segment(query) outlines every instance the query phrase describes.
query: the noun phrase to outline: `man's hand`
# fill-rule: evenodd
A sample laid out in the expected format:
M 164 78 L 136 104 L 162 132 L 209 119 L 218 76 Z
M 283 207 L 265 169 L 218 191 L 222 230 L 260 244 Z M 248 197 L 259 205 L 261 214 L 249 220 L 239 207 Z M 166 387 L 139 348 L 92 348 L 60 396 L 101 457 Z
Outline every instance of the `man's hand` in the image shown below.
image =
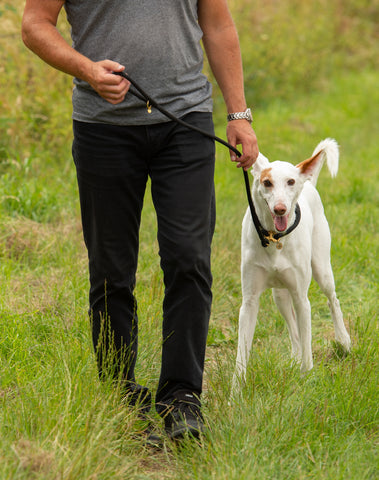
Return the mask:
M 121 72 L 126 68 L 115 61 L 107 60 L 95 62 L 73 49 L 61 35 L 56 27 L 59 14 L 66 0 L 49 1 L 45 0 L 26 0 L 22 24 L 22 37 L 25 45 L 46 62 L 55 68 L 89 83 L 100 96 L 112 104 L 122 103 L 131 84 L 125 78 L 113 74 L 113 72 Z
M 119 72 L 124 71 L 125 67 L 116 62 L 109 60 L 104 60 L 102 61 L 92 63 L 88 78 L 85 79 L 99 95 L 111 104 L 120 104 L 123 100 L 130 87 L 130 83 L 124 78 L 118 75 L 114 75 L 113 72 Z
M 257 140 L 255 133 L 253 129 L 247 120 L 243 119 L 239 120 L 233 120 L 227 123 L 227 138 L 229 143 L 237 149 L 240 144 L 242 147 L 242 156 L 238 157 L 234 152 L 230 152 L 231 161 L 237 162 L 237 167 L 247 170 L 251 167 L 258 157 L 259 152 Z

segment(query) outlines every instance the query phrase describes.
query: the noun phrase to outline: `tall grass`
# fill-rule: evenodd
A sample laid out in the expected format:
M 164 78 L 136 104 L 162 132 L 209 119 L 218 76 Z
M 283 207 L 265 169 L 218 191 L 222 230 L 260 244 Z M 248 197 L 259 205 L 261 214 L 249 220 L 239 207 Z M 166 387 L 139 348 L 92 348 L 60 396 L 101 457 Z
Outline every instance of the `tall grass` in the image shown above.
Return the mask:
M 227 479 L 374 479 L 379 476 L 378 441 L 379 333 L 377 319 L 378 278 L 377 274 L 379 191 L 377 106 L 378 102 L 377 39 L 378 1 L 359 0 L 320 2 L 229 0 L 239 29 L 245 66 L 248 101 L 255 107 L 255 126 L 262 152 L 271 159 L 278 158 L 296 163 L 309 156 L 320 139 L 334 136 L 341 146 L 340 172 L 333 181 L 323 170 L 318 184 L 332 232 L 332 259 L 339 298 L 353 342 L 352 354 L 342 359 L 333 342 L 333 331 L 325 300 L 313 282 L 310 289 L 313 319 L 314 370 L 303 378 L 291 361 L 288 334 L 268 292 L 263 295 L 246 385 L 233 405 L 228 404 L 236 348 L 238 311 L 240 304 L 240 227 L 246 204 L 241 172 L 230 165 L 226 150 L 218 146 L 216 176 L 218 219 L 213 248 L 214 302 L 209 334 L 204 387 L 204 410 L 210 431 L 199 445 L 186 442 L 179 447 L 167 441 L 160 452 L 145 448 L 141 434 L 144 425 L 134 411 L 127 409 L 112 386 L 98 383 L 87 317 L 87 256 L 82 242 L 75 174 L 71 158 L 71 80 L 33 57 L 21 44 L 19 30 L 23 1 L 0 1 L 0 480 L 43 479 Z M 158 263 L 154 212 L 148 194 L 143 216 L 137 290 L 141 320 L 140 351 L 137 368 L 138 381 L 155 390 L 159 374 L 162 278 Z M 224 110 L 217 87 L 215 91 L 215 117 L 218 134 L 224 136 Z M 150 419 L 159 427 L 160 421 L 153 412 Z M 61 27 L 68 34 L 62 18 Z

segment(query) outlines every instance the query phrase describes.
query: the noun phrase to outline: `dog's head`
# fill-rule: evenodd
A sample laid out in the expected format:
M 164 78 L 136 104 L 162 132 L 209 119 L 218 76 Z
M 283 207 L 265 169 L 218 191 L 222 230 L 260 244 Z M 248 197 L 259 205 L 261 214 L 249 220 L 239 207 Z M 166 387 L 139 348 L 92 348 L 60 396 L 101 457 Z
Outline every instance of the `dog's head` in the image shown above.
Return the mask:
M 267 205 L 273 220 L 275 229 L 279 232 L 287 231 L 289 219 L 295 208 L 299 196 L 303 188 L 305 181 L 314 179 L 318 174 L 325 157 L 325 153 L 324 149 L 320 149 L 310 158 L 295 166 L 287 162 L 279 161 L 270 162 L 264 155 L 260 154 L 257 160 L 252 167 L 252 173 L 254 177 L 253 190 L 253 194 L 256 199 L 262 198 Z

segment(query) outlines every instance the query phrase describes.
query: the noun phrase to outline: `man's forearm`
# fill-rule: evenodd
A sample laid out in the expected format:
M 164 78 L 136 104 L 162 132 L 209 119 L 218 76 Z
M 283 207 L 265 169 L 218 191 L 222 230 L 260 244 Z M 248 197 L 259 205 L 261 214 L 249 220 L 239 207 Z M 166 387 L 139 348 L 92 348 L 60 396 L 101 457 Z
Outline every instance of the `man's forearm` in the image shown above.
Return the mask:
M 44 61 L 55 68 L 65 73 L 82 79 L 88 81 L 88 75 L 91 69 L 91 61 L 87 58 L 76 51 L 70 46 L 55 27 L 55 26 L 47 22 L 39 23 L 23 21 L 22 36 L 25 45 Z
M 24 14 L 22 28 L 22 35 L 25 45 L 29 48 L 48 64 L 59 70 L 88 82 L 99 95 L 113 105 L 123 101 L 130 85 L 128 81 L 121 77 L 113 75 L 113 72 L 123 71 L 125 67 L 116 62 L 106 59 L 98 62 L 94 62 L 71 47 L 61 35 L 56 27 L 56 21 L 59 11 L 59 6 L 64 3 L 58 2 L 54 8 L 47 8 L 36 11 L 33 7 L 33 0 L 28 1 Z
M 225 0 L 203 0 L 199 1 L 199 23 L 203 31 L 203 42 L 210 66 L 223 95 L 228 113 L 245 111 L 247 106 L 245 97 L 242 62 L 239 41 L 237 32 Z M 247 170 L 257 158 L 259 151 L 255 133 L 247 119 L 230 121 L 227 126 L 227 137 L 232 146 L 242 145 L 242 156 L 238 157 L 231 151 L 231 160 L 237 162 L 237 166 Z
M 233 24 L 224 29 L 213 32 L 212 35 L 204 36 L 203 41 L 204 46 L 210 66 L 223 95 L 228 113 L 243 111 L 246 109 L 246 103 L 244 91 L 243 72 L 238 36 L 235 28 Z

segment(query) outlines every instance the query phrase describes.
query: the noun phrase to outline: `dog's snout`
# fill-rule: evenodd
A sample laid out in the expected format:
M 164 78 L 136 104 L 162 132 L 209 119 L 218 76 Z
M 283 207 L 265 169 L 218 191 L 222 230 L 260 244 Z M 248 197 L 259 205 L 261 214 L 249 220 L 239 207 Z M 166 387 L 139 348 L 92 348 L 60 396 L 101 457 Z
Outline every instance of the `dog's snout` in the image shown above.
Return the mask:
M 283 215 L 285 214 L 287 210 L 285 205 L 281 203 L 280 203 L 276 205 L 275 204 L 274 211 L 276 215 Z

